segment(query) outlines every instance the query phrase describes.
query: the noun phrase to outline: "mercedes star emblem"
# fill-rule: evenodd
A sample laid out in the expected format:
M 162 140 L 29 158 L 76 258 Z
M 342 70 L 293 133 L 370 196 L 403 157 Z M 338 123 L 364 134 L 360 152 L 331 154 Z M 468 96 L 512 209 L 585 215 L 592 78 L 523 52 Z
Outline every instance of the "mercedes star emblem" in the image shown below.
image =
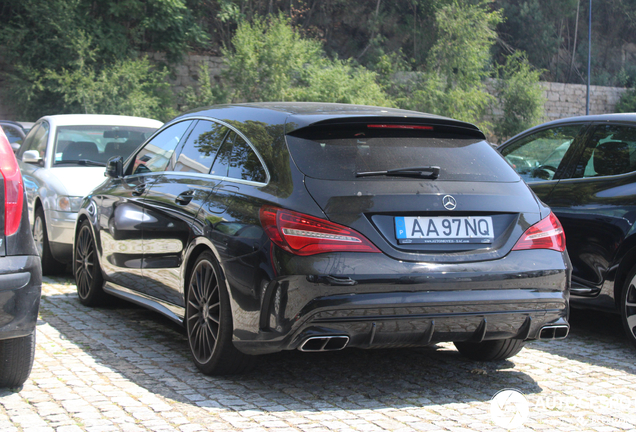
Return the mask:
M 454 197 L 450 195 L 445 195 L 442 200 L 443 206 L 448 210 L 453 210 L 457 207 L 457 203 Z

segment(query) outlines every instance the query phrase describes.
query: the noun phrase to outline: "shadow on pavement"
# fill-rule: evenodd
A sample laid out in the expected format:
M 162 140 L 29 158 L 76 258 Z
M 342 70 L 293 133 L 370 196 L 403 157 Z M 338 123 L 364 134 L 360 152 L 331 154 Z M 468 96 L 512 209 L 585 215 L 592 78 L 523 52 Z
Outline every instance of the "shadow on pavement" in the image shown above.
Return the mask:
M 547 342 L 539 341 L 527 345 L 528 347 L 588 364 L 624 371 L 636 375 L 636 351 L 632 346 L 625 335 L 620 316 L 616 314 L 584 309 L 571 309 L 570 323 L 571 327 L 568 337 L 564 340 Z
M 43 295 L 41 318 L 60 333 L 62 338 L 78 346 L 101 366 L 152 392 L 183 403 L 237 410 L 264 409 L 269 411 L 389 408 L 421 407 L 490 400 L 495 393 L 506 388 L 517 388 L 525 394 L 539 393 L 543 390 L 529 375 L 515 368 L 515 363 L 508 361 L 487 363 L 470 361 L 462 357 L 448 343 L 429 347 L 382 350 L 347 349 L 329 353 L 284 352 L 260 357 L 257 367 L 248 374 L 220 378 L 205 376 L 196 369 L 191 361 L 185 330 L 161 315 L 123 301 L 107 307 L 91 309 L 81 305 L 74 294 Z

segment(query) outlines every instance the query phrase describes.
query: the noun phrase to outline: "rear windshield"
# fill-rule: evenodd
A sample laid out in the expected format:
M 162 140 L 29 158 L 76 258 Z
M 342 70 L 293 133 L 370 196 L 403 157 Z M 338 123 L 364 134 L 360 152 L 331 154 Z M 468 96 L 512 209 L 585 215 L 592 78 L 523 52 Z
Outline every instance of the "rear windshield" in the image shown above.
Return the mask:
M 436 166 L 440 168 L 438 180 L 451 181 L 510 182 L 520 181 L 518 175 L 490 144 L 478 138 L 448 137 L 377 137 L 314 139 L 301 138 L 288 135 L 287 140 L 289 149 L 294 161 L 302 172 L 309 177 L 328 180 L 367 180 L 388 177 L 356 177 L 356 173 L 426 166 Z

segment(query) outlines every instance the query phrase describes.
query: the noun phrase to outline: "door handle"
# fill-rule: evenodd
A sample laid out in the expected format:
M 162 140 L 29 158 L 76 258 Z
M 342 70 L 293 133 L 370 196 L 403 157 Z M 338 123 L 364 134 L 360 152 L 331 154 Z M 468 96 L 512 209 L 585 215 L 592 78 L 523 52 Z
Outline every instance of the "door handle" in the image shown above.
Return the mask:
M 140 196 L 144 193 L 146 188 L 146 184 L 142 184 L 135 187 L 132 193 L 132 195 L 136 196 Z
M 192 200 L 194 195 L 194 191 L 190 190 L 189 190 L 178 195 L 175 199 L 176 204 L 185 205 L 189 204 Z

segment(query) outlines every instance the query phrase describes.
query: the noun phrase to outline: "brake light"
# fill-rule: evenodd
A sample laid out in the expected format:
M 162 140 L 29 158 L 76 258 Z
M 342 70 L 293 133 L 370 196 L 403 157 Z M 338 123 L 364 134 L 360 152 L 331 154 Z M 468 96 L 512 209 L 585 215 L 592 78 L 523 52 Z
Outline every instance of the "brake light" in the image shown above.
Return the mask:
M 322 219 L 292 211 L 268 206 L 260 208 L 260 218 L 262 226 L 271 241 L 283 249 L 296 255 L 305 256 L 328 252 L 362 252 L 381 253 L 367 238 L 357 232 L 344 226 Z
M 8 139 L 0 126 L 0 174 L 4 179 L 4 205 L 5 211 L 4 218 L 5 224 L 4 229 L 5 235 L 9 236 L 16 233 L 19 227 L 22 216 L 23 200 L 23 187 L 21 174 L 14 154 Z
M 370 128 L 394 129 L 398 129 L 419 130 L 431 130 L 435 129 L 431 126 L 413 125 L 408 125 L 386 124 L 368 124 L 367 127 Z
M 556 216 L 551 212 L 549 216 L 527 229 L 512 250 L 545 249 L 549 249 L 563 252 L 566 248 L 565 235 L 562 226 Z

